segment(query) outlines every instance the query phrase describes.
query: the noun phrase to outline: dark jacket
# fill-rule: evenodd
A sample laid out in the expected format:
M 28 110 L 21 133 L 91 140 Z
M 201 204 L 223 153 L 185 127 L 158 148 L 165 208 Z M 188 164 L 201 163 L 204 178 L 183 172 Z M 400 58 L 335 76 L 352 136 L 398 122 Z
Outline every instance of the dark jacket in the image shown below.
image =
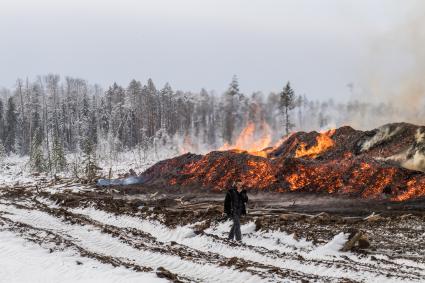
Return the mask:
M 248 202 L 248 198 L 246 190 L 242 190 L 240 193 L 234 188 L 232 188 L 227 191 L 224 203 L 224 211 L 227 215 L 231 216 L 235 213 L 238 215 L 246 215 L 246 203 Z

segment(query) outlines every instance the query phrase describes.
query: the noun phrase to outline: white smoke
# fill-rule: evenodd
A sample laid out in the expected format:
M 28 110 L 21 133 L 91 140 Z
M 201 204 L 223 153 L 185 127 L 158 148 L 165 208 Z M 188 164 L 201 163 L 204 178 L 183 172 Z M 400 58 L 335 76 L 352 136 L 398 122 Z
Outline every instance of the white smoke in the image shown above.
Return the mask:
M 404 161 L 401 165 L 406 168 L 412 170 L 422 171 L 425 172 L 425 156 L 422 152 L 416 151 L 412 158 L 408 159 L 406 159 L 405 163 Z
M 381 127 L 379 127 L 377 132 L 373 137 L 366 141 L 362 144 L 361 151 L 366 151 L 370 149 L 374 146 L 378 144 L 388 140 L 398 133 L 401 129 L 401 127 L 396 127 L 396 128 L 392 130 L 390 126 L 391 125 L 385 125 Z
M 418 144 L 422 144 L 424 142 L 425 138 L 425 132 L 421 132 L 421 131 L 422 130 L 418 129 L 415 136 L 416 142 Z
M 425 132 L 422 132 L 421 129 L 418 129 L 415 135 L 415 144 L 406 150 L 402 152 L 383 159 L 393 161 L 399 164 L 403 167 L 407 169 L 420 171 L 425 172 Z
M 407 122 L 421 125 L 425 124 L 425 1 L 403 2 L 404 7 L 410 5 L 409 12 L 405 16 L 405 20 L 388 31 L 375 36 L 371 41 L 368 54 L 365 58 L 361 71 L 363 76 L 358 92 L 353 96 L 361 101 L 383 105 L 382 112 L 378 110 L 377 113 L 359 113 L 359 117 L 350 117 L 347 122 L 355 127 L 362 128 L 372 128 L 384 124 L 394 122 Z
M 418 129 L 415 136 L 416 145 L 411 148 L 410 153 L 409 155 L 406 155 L 405 161 L 402 164 L 402 166 L 408 169 L 414 170 L 423 171 L 425 172 L 425 142 L 424 144 L 425 138 L 425 132 L 423 132 L 419 129 Z M 413 156 L 409 158 L 408 158 L 406 157 L 408 156 Z

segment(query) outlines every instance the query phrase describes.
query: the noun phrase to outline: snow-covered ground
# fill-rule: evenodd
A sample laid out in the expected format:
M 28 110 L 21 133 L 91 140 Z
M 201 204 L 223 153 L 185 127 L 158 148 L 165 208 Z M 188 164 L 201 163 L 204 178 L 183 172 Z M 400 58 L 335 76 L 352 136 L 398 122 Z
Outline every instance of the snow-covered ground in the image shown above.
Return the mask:
M 104 264 L 96 260 L 79 255 L 75 251 L 67 250 L 53 252 L 21 237 L 15 233 L 4 230 L 0 227 L 0 282 L 124 282 L 168 282 L 168 280 L 158 278 L 154 273 L 147 273 L 135 272 L 122 267 L 114 267 L 109 264 Z M 46 173 L 36 174 L 32 173 L 29 166 L 29 157 L 12 155 L 6 157 L 0 161 L 0 193 L 2 188 L 17 187 L 42 186 L 51 181 L 54 177 Z M 131 168 L 139 173 L 153 164 L 160 158 L 170 158 L 178 154 L 176 150 L 164 150 L 163 151 L 146 155 L 129 152 L 118 154 L 111 158 L 100 156 L 99 160 L 100 174 L 108 176 L 110 168 L 114 179 L 125 173 Z M 82 157 L 70 153 L 67 157 L 69 170 L 58 175 L 62 178 L 74 178 L 71 168 L 74 162 L 79 162 Z M 63 190 L 79 191 L 82 187 L 77 184 L 58 185 L 52 190 L 57 192 Z
M 105 153 L 98 153 L 97 158 L 98 166 L 102 169 L 97 173 L 104 177 L 109 177 L 109 172 L 112 172 L 112 178 L 117 178 L 127 173 L 132 169 L 139 174 L 160 160 L 175 157 L 181 152 L 175 148 L 164 148 L 157 151 L 150 151 L 146 153 L 135 151 L 130 151 L 114 154 L 113 156 Z M 0 160 L 0 187 L 11 186 L 36 185 L 41 182 L 45 182 L 53 179 L 53 175 L 45 173 L 33 173 L 29 167 L 29 156 L 22 156 L 12 155 Z M 55 174 L 62 178 L 75 178 L 74 169 L 76 167 L 81 170 L 82 158 L 81 154 L 67 154 L 66 158 L 68 165 L 67 171 Z
M 96 192 L 95 187 L 73 183 L 48 184 L 48 176 L 32 176 L 28 171 L 25 158 L 13 157 L 2 164 L 0 194 L 0 282 L 166 282 L 178 279 L 183 282 L 300 282 L 304 280 L 314 282 L 425 282 L 425 263 L 415 254 L 401 257 L 376 253 L 368 255 L 339 251 L 349 235 L 342 233 L 337 234 L 326 243 L 316 243 L 279 230 L 256 230 L 255 222 L 248 222 L 242 226 L 243 244 L 229 242 L 226 238 L 231 225 L 230 221 L 215 223 L 201 233 L 197 233 L 196 226 L 199 221 L 182 226 L 172 227 L 162 224 L 160 212 L 155 219 L 139 211 L 134 213 L 115 213 L 90 205 L 65 205 L 54 200 L 56 194 L 68 193 L 83 197 L 85 192 Z M 131 168 L 139 172 L 149 165 L 132 161 L 131 156 L 122 155 L 122 166 L 114 166 L 117 175 Z M 162 274 L 161 269 L 171 274 L 169 279 L 158 278 L 157 273 Z M 37 192 L 31 185 L 37 184 L 41 193 Z M 425 232 L 422 236 L 418 241 L 425 241 Z
M 0 231 L 0 282 L 35 282 L 46 283 L 50 282 L 54 283 L 59 282 L 150 282 L 168 282 L 167 280 L 158 278 L 155 274 L 149 273 L 136 273 L 122 267 L 115 267 L 81 256 L 70 250 L 50 252 L 46 249 L 37 244 L 19 237 L 19 235 L 8 231 Z
M 0 161 L 0 187 L 16 185 L 32 184 L 36 182 L 37 178 L 30 173 L 29 164 L 28 166 L 29 158 L 27 157 L 23 157 L 12 155 L 13 156 L 8 156 L 1 160 Z

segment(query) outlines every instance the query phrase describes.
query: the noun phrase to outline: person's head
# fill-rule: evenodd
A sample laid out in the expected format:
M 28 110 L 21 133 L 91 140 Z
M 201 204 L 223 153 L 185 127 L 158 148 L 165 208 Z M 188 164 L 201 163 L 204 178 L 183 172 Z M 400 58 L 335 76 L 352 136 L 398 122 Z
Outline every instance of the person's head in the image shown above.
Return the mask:
M 235 185 L 236 188 L 238 192 L 241 192 L 243 188 L 243 183 L 241 181 L 237 181 Z

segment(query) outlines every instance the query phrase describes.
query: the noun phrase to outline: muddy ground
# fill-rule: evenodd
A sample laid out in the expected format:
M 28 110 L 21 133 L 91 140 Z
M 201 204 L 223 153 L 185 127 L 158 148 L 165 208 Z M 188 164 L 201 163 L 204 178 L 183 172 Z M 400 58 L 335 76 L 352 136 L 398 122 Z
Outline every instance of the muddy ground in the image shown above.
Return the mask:
M 405 202 L 394 202 L 383 200 L 375 201 L 316 194 L 261 192 L 249 193 L 248 214 L 241 219 L 241 224 L 253 221 L 257 224 L 256 230 L 278 230 L 319 243 L 326 243 L 339 232 L 345 232 L 350 233 L 354 230 L 362 230 L 368 232 L 371 248 L 360 252 L 367 253 L 380 248 L 397 251 L 418 251 L 425 255 L 425 245 L 419 240 L 425 231 L 420 229 L 414 229 L 410 230 L 404 226 L 421 227 L 425 228 L 425 199 L 413 200 Z M 174 227 L 199 222 L 203 222 L 199 232 L 213 224 L 227 220 L 223 212 L 224 192 L 195 192 L 185 189 L 163 191 L 157 188 L 136 186 L 135 187 L 117 187 L 105 188 L 97 190 L 106 196 L 100 201 L 98 193 L 93 197 L 83 195 L 83 202 L 89 203 L 94 201 L 99 209 L 107 210 L 113 213 L 135 213 L 141 206 L 145 214 L 156 219 L 160 219 L 166 226 Z M 59 200 L 63 198 L 67 201 L 69 197 L 74 198 L 74 194 L 68 195 L 59 195 Z M 399 233 L 403 233 L 403 240 L 391 238 L 400 237 Z
M 221 281 L 212 275 L 195 275 L 182 267 L 176 268 L 160 256 L 177 256 L 181 261 L 196 264 L 200 263 L 210 265 L 214 268 L 224 268 L 230 272 L 248 273 L 267 282 L 281 282 L 286 280 L 304 282 L 384 282 L 384 278 L 394 282 L 424 282 L 425 275 L 425 199 L 400 203 L 394 203 L 383 200 L 369 201 L 308 194 L 249 193 L 248 215 L 242 218 L 242 224 L 255 223 L 255 227 L 242 243 L 229 242 L 224 234 L 211 233 L 215 227 L 227 222 L 223 212 L 224 193 L 187 190 L 162 190 L 158 188 L 128 187 L 99 188 L 89 185 L 73 184 L 59 180 L 56 184 L 41 184 L 36 187 L 13 187 L 0 189 L 0 229 L 12 231 L 18 235 L 52 250 L 73 249 L 81 255 L 96 259 L 106 264 L 125 267 L 140 272 L 156 272 L 158 276 L 174 282 L 208 282 Z M 188 243 L 186 239 L 165 241 L 153 232 L 132 226 L 125 221 L 116 224 L 85 214 L 91 208 L 106 215 L 123 218 L 127 217 L 158 222 L 170 231 L 182 226 L 191 226 L 194 232 L 193 241 L 209 239 L 210 243 L 226 247 L 226 251 L 208 246 L 199 247 Z M 96 249 L 79 234 L 73 235 L 75 226 L 88 230 L 88 236 L 93 231 L 109 236 L 120 245 L 139 251 L 147 251 L 157 256 L 160 263 L 155 265 L 139 260 L 116 255 L 101 246 Z M 325 257 L 323 260 L 309 257 L 310 252 L 330 241 L 341 232 L 352 234 L 358 231 L 364 231 L 368 245 L 354 247 L 347 253 L 331 259 Z M 309 241 L 305 249 L 273 239 L 273 248 L 255 243 L 254 238 L 260 242 L 272 239 L 266 233 L 278 231 L 291 235 L 295 241 Z M 51 228 L 46 218 L 59 221 L 58 228 Z M 313 270 L 308 271 L 311 266 L 332 272 L 319 274 Z M 46 217 L 26 218 L 31 213 L 40 213 Z M 242 251 L 254 257 L 248 258 L 237 255 Z M 293 262 L 286 269 L 284 261 Z M 234 282 L 238 282 L 236 274 Z

